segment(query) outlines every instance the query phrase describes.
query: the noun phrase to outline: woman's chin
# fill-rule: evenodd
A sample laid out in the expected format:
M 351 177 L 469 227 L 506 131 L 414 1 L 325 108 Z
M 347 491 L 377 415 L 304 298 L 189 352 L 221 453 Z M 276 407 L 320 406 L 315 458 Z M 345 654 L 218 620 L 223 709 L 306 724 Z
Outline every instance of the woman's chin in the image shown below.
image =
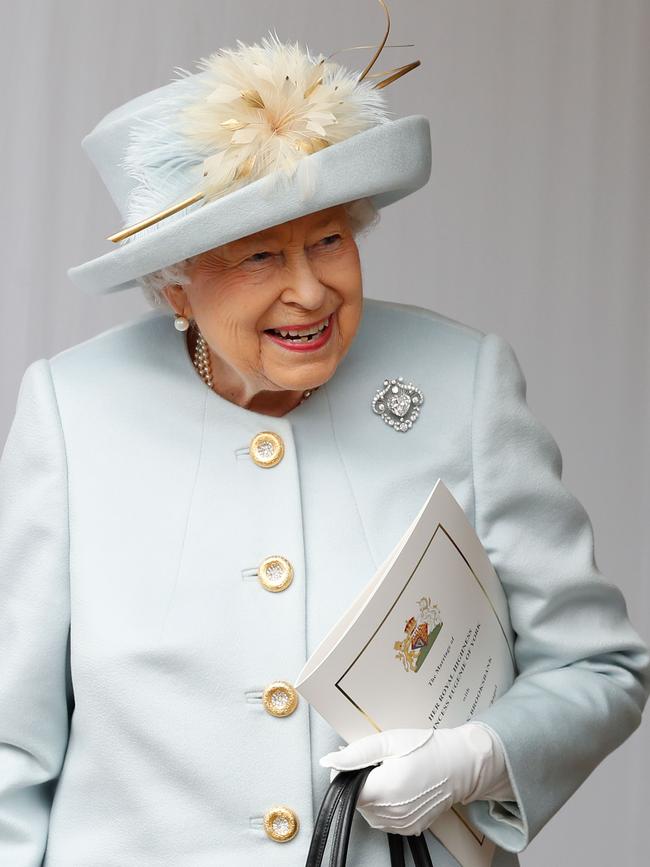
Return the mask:
M 326 382 L 334 374 L 342 356 L 337 352 L 330 355 L 310 358 L 305 356 L 287 361 L 281 364 L 275 359 L 267 358 L 264 367 L 265 377 L 275 384 L 278 389 L 296 391 L 316 388 Z
M 300 375 L 293 376 L 281 375 L 279 374 L 275 377 L 269 377 L 278 390 L 287 391 L 299 391 L 312 390 L 322 385 L 331 377 L 333 370 L 312 370 L 307 373 L 306 371 Z

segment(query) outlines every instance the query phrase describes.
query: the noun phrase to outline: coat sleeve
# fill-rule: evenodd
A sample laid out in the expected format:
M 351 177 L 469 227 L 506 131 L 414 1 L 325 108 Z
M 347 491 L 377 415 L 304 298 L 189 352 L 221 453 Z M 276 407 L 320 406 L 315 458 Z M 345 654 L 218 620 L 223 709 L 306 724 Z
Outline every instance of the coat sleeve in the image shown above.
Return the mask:
M 595 562 L 593 528 L 584 507 L 561 481 L 562 457 L 555 439 L 531 411 L 526 401 L 526 381 L 512 347 L 501 337 L 491 333 L 483 336 L 478 352 L 472 430 L 476 530 L 506 591 L 515 638 L 516 679 L 510 689 L 472 719 L 493 730 L 503 746 L 515 801 L 478 800 L 467 805 L 468 817 L 496 844 L 509 851 L 520 853 L 606 756 L 628 738 L 639 726 L 650 689 L 650 651 L 630 623 L 621 589 L 604 579 Z
M 72 695 L 69 667 L 69 617 L 67 472 L 64 443 L 48 360 L 43 359 L 33 362 L 25 371 L 19 390 L 15 414 L 0 461 L 0 863 L 17 867 L 40 867 L 45 851 L 52 798 L 67 746 Z

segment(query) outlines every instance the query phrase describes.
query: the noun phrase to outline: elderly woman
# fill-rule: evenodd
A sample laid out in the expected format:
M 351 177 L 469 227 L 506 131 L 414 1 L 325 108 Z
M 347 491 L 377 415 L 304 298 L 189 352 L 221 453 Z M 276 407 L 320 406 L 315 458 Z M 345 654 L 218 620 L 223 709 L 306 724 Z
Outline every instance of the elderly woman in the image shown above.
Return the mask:
M 315 815 L 333 770 L 378 763 L 361 791 L 348 864 L 363 867 L 389 865 L 385 831 L 418 835 L 454 804 L 465 804 L 477 838 L 496 843 L 495 867 L 508 867 L 600 762 L 638 727 L 650 687 L 650 655 L 629 621 L 621 591 L 596 570 L 590 518 L 562 481 L 559 447 L 526 405 L 524 375 L 507 341 L 424 308 L 363 298 L 358 239 L 384 207 L 425 185 L 430 169 L 429 126 L 422 116 L 388 120 L 378 87 L 329 60 L 272 40 L 215 54 L 204 67 L 109 113 L 83 142 L 125 218 L 118 248 L 69 272 L 78 286 L 96 293 L 141 284 L 155 309 L 26 368 L 0 471 L 0 862 L 15 867 L 242 867 L 304 864 Z M 291 683 L 315 647 L 373 574 L 414 517 L 437 479 L 442 477 L 476 528 L 505 589 L 516 639 L 517 679 L 508 691 L 462 726 L 430 730 L 389 730 L 347 745 L 299 696 Z M 413 383 L 425 394 L 419 414 L 396 404 L 374 413 L 371 398 L 393 378 L 399 393 Z M 449 849 L 428 829 L 425 835 L 435 867 L 459 867 Z

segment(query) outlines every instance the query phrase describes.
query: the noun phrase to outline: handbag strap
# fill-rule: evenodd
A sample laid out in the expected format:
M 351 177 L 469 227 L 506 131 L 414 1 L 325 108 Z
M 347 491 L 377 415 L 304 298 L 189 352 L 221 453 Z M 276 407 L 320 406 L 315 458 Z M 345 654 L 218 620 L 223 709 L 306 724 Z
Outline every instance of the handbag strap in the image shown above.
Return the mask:
M 405 867 L 405 863 L 403 843 L 403 837 L 400 835 L 392 833 L 387 833 L 391 863 L 391 867 Z
M 354 772 L 340 772 L 330 783 L 323 800 L 316 820 L 305 867 L 321 867 L 322 861 L 330 830 L 331 825 L 346 787 L 350 784 Z
M 405 867 L 405 863 L 403 847 L 403 840 L 407 839 L 415 867 L 433 867 L 433 866 L 424 835 L 424 833 L 417 835 L 400 835 L 388 832 L 388 838 L 391 862 L 391 867 Z
M 330 783 L 318 813 L 305 867 L 321 867 L 331 828 L 334 822 L 334 833 L 329 862 L 329 867 L 345 867 L 352 823 L 359 793 L 367 777 L 376 764 L 356 770 L 339 772 Z M 406 836 L 412 855 L 415 867 L 433 867 L 423 832 L 421 835 Z M 403 845 L 404 835 L 387 833 L 391 867 L 405 867 Z
M 430 855 L 424 835 L 424 831 L 420 834 L 407 836 L 408 842 L 414 862 L 417 867 L 433 867 Z
M 359 793 L 367 777 L 375 766 L 368 766 L 352 773 L 352 777 L 345 789 L 340 802 L 337 819 L 334 830 L 334 834 L 330 857 L 330 867 L 345 867 L 350 834 Z

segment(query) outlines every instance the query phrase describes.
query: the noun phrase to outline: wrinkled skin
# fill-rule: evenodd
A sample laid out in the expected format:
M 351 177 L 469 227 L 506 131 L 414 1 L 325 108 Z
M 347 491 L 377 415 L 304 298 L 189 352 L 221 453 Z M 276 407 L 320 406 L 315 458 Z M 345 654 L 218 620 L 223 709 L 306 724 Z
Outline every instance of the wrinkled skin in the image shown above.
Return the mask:
M 352 343 L 362 315 L 363 294 L 359 252 L 344 206 L 340 205 L 298 218 L 205 252 L 188 266 L 189 285 L 174 284 L 165 288 L 164 293 L 175 312 L 195 321 L 209 346 L 215 391 L 230 401 L 254 411 L 276 416 L 284 415 L 300 403 L 304 390 L 320 386 L 331 377 Z M 265 329 L 284 327 L 299 329 L 334 313 L 333 333 L 325 347 L 308 352 L 290 351 L 278 345 L 264 334 Z

